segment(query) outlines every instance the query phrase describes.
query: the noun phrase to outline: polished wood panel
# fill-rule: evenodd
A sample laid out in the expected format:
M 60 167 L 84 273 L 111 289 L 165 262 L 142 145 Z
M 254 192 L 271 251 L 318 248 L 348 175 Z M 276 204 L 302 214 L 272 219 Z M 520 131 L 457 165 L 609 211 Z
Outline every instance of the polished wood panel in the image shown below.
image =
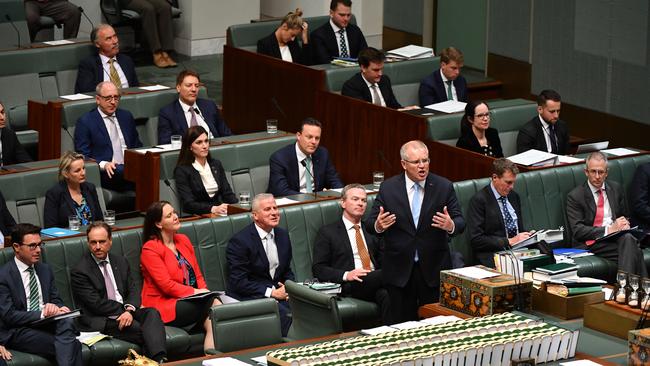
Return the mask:
M 532 65 L 527 62 L 517 60 L 507 57 L 488 52 L 487 75 L 502 82 L 502 98 L 508 99 L 517 98 L 530 98 L 531 94 L 531 81 Z M 533 96 L 532 100 L 536 99 Z

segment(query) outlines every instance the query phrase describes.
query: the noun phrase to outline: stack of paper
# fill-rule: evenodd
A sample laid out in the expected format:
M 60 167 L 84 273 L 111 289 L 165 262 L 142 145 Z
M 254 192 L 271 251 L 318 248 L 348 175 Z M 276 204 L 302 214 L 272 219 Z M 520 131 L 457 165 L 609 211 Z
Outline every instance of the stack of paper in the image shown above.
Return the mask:
M 537 166 L 552 165 L 556 164 L 557 160 L 557 155 L 539 150 L 532 149 L 525 152 L 511 156 L 512 157 L 507 158 L 514 163 L 527 166 Z
M 80 342 L 88 346 L 91 346 L 95 344 L 101 340 L 106 338 L 110 338 L 110 336 L 103 334 L 99 332 L 80 332 L 80 334 L 77 338 Z
M 434 56 L 434 52 L 432 48 L 425 47 L 414 45 L 410 45 L 395 49 L 387 52 L 387 57 L 397 59 L 402 59 L 404 60 L 421 58 L 432 57 Z
M 449 100 L 444 102 L 427 105 L 425 108 L 446 113 L 454 113 L 463 112 L 465 108 L 466 103 L 453 100 Z

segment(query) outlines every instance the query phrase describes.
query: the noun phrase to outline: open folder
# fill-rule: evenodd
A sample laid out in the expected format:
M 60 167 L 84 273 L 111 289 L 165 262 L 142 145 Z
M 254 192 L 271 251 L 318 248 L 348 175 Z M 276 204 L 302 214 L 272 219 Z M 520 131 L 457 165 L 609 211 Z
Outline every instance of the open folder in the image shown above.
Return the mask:
M 75 309 L 67 313 L 50 316 L 42 318 L 31 323 L 31 325 L 36 326 L 41 325 L 60 320 L 70 318 L 75 318 L 80 316 L 81 314 L 79 309 Z

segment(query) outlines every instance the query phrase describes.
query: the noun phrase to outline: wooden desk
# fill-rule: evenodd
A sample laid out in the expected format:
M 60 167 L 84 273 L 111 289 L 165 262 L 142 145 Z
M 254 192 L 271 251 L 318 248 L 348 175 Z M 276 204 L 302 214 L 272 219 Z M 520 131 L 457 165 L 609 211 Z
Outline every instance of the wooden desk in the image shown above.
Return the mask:
M 472 316 L 450 309 L 444 307 L 439 304 L 441 303 L 431 303 L 433 304 L 428 304 L 421 306 L 418 310 L 418 315 L 422 318 L 428 318 L 436 316 L 447 316 L 452 315 L 462 319 L 467 319 L 472 318 Z
M 135 208 L 139 211 L 145 211 L 151 203 L 159 200 L 160 194 L 160 155 L 168 152 L 162 150 L 159 152 L 148 151 L 144 154 L 136 149 L 125 150 L 124 158 L 125 162 L 124 178 L 128 180 L 134 182 L 136 186 L 136 197 Z M 276 134 L 268 134 L 265 132 L 260 132 L 249 134 L 224 137 L 213 139 L 210 146 L 216 146 L 265 140 L 289 136 L 290 134 L 280 131 Z

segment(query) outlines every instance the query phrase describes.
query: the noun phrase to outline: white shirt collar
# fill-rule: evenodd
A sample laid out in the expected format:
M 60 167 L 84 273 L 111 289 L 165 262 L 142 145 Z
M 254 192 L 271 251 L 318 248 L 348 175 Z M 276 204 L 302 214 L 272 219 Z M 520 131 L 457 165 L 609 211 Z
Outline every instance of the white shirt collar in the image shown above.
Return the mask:
M 444 75 L 444 74 L 441 69 L 439 71 L 444 85 L 449 79 Z M 453 85 L 453 80 L 452 83 Z
M 424 184 L 426 180 L 426 179 L 422 181 L 418 182 L 414 182 L 414 181 L 410 179 L 404 172 L 405 176 L 406 185 L 409 190 L 411 189 L 413 185 L 417 183 L 420 187 L 420 188 L 424 189 Z
M 337 33 L 341 28 L 336 25 L 331 18 L 330 18 L 329 22 L 331 26 L 335 33 Z
M 587 180 L 587 183 L 589 187 L 592 194 L 593 195 L 595 194 L 598 189 L 594 186 Z M 605 193 L 606 185 L 606 181 L 604 181 L 602 186 L 601 188 Z
M 102 65 L 107 65 L 109 60 L 112 59 L 114 59 L 116 63 L 117 61 L 116 56 L 114 56 L 111 58 L 108 57 L 100 53 L 101 54 L 99 54 Z
M 299 147 L 298 142 L 296 142 L 295 147 L 297 159 L 299 164 L 300 164 L 300 162 L 307 158 L 307 156 Z
M 347 232 L 348 231 L 352 229 L 354 225 L 359 225 L 361 228 L 361 222 L 358 223 L 360 224 L 355 224 L 348 219 L 343 215 L 342 214 L 342 219 Z
M 185 103 L 179 98 L 178 100 L 181 106 L 184 113 L 190 112 L 189 111 L 189 109 L 192 108 L 198 108 L 195 102 L 192 106 L 191 104 L 191 106 Z
M 254 225 L 260 237 L 260 239 L 264 240 L 267 236 L 269 233 L 274 237 L 275 237 L 274 230 L 272 228 L 270 232 L 266 232 L 255 223 L 255 225 Z
M 100 263 L 105 261 L 107 264 L 111 264 L 110 263 L 109 257 L 108 254 L 106 258 L 101 260 L 95 257 L 94 254 L 91 253 L 92 258 L 93 258 L 96 263 L 96 264 L 100 265 Z
M 376 85 L 373 83 L 372 83 L 365 79 L 365 76 L 361 73 L 362 78 L 366 84 L 368 88 L 371 88 L 372 85 Z M 378 83 L 377 86 L 378 88 Z
M 98 106 L 97 109 L 101 117 L 104 119 L 108 117 L 116 117 L 115 114 L 115 113 L 112 115 L 108 115 L 102 111 Z
M 22 273 L 26 271 L 29 267 L 29 266 L 16 257 L 14 257 L 15 262 L 17 266 L 19 273 Z
M 549 128 L 549 123 L 548 123 L 543 119 L 541 115 L 538 115 L 539 117 L 540 122 L 542 123 L 542 127 L 546 130 L 550 129 Z

